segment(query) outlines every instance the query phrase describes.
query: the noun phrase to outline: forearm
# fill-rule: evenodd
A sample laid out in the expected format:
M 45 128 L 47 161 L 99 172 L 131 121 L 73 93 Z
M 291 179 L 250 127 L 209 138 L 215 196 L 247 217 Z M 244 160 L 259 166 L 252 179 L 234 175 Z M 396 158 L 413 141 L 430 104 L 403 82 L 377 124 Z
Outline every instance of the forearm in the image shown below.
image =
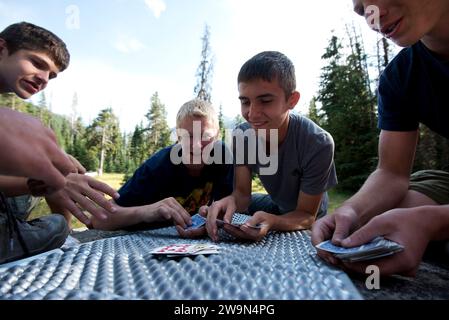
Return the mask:
M 92 226 L 94 229 L 110 231 L 116 230 L 124 228 L 138 224 L 142 222 L 152 222 L 150 221 L 145 221 L 143 214 L 145 206 L 139 207 L 120 207 L 116 206 L 117 210 L 116 212 L 107 215 L 107 219 L 103 220 L 96 217 L 92 215 L 91 218 Z
M 312 225 L 316 218 L 311 214 L 305 211 L 296 210 L 282 215 L 271 215 L 271 230 L 276 231 L 280 231 L 284 232 L 301 230 L 310 229 Z
M 108 230 L 116 230 L 139 224 L 140 223 L 147 223 L 160 222 L 165 220 L 164 218 L 157 214 L 157 209 L 155 206 L 158 204 L 152 204 L 150 205 L 139 206 L 133 207 L 122 207 L 116 206 L 117 210 L 116 212 L 107 215 L 107 219 L 105 220 L 99 219 L 93 216 L 91 217 L 93 229 Z
M 354 209 L 360 219 L 361 224 L 364 224 L 375 216 L 396 207 L 405 196 L 407 192 L 409 184 L 409 178 L 402 175 L 398 175 L 381 169 L 378 169 L 373 172 L 359 191 L 352 197 L 345 202 L 342 207 L 348 206 Z
M 251 202 L 251 195 L 242 192 L 237 189 L 233 191 L 233 193 L 229 196 L 232 197 L 233 197 L 236 205 L 236 210 L 239 212 L 243 212 L 247 210 Z
M 19 177 L 4 176 L 0 176 L 0 191 L 4 193 L 7 197 L 12 197 L 30 194 L 30 191 L 27 185 L 27 178 Z

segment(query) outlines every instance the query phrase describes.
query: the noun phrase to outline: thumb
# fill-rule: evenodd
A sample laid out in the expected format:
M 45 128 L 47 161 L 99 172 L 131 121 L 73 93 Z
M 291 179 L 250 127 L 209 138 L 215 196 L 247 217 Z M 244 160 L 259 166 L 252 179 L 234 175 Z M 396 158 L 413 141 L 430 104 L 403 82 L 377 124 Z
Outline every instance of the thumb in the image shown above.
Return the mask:
M 200 207 L 200 208 L 198 212 L 201 216 L 206 217 L 207 217 L 208 212 L 208 208 L 207 206 L 204 206 Z
M 249 225 L 254 226 L 265 221 L 266 219 L 266 217 L 265 216 L 261 214 L 255 213 L 245 224 Z
M 379 224 L 371 222 L 373 221 L 369 222 L 351 235 L 345 239 L 341 241 L 341 245 L 345 247 L 353 247 L 362 245 L 367 243 L 384 233 L 380 228 Z
M 350 220 L 346 219 L 340 219 L 336 216 L 335 223 L 335 230 L 332 239 L 332 243 L 339 245 L 341 245 L 341 241 L 346 238 L 349 234 L 352 227 L 352 223 Z

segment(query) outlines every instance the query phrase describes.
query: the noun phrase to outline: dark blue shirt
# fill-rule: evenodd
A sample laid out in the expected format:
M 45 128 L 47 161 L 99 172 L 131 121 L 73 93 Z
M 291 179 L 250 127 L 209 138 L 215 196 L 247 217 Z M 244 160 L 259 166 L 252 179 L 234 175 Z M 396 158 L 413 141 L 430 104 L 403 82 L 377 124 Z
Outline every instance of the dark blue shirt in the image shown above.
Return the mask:
M 423 123 L 432 130 L 449 139 L 449 61 L 443 61 L 430 51 L 421 41 L 414 45 L 401 51 L 387 67 L 380 78 L 378 103 L 379 107 L 379 129 L 391 131 L 413 131 L 418 129 L 419 123 Z
M 157 152 L 151 157 L 140 167 L 136 171 L 133 176 L 119 191 L 121 197 L 117 200 L 117 204 L 127 207 L 145 205 L 151 204 L 170 197 L 175 198 L 188 212 L 192 214 L 196 213 L 201 206 L 209 204 L 213 200 L 218 200 L 232 193 L 233 181 L 233 168 L 232 164 L 211 164 L 204 167 L 199 177 L 193 177 L 189 175 L 186 167 L 182 164 L 177 165 L 173 164 L 170 158 L 170 152 L 174 146 L 170 146 Z

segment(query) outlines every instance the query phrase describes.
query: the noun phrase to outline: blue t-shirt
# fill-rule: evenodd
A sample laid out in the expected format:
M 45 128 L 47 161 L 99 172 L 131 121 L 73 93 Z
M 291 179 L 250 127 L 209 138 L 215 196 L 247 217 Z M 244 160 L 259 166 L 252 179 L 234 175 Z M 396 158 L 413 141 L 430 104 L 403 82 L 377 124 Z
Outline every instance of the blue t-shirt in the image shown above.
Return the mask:
M 211 164 L 204 167 L 200 176 L 194 177 L 189 175 L 186 167 L 182 164 L 177 165 L 173 164 L 170 158 L 171 149 L 175 146 L 170 146 L 159 151 L 152 156 L 140 167 L 136 171 L 131 179 L 119 190 L 120 198 L 116 201 L 118 205 L 127 207 L 145 205 L 151 204 L 170 197 L 175 198 L 190 214 L 195 214 L 201 206 L 209 204 L 213 200 L 218 200 L 232 193 L 233 183 L 233 168 L 232 164 Z
M 388 131 L 414 131 L 418 129 L 419 123 L 423 123 L 432 130 L 449 139 L 449 61 L 443 61 L 433 54 L 421 41 L 414 45 L 401 51 L 387 67 L 380 78 L 378 103 L 379 107 L 379 128 Z

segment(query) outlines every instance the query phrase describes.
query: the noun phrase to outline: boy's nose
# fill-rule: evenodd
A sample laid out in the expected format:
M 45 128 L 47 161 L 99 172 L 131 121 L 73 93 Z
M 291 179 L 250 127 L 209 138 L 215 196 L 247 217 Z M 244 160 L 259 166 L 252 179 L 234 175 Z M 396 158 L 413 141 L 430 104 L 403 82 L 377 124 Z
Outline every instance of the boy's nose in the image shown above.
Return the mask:
M 202 148 L 202 141 L 200 137 L 200 139 L 194 138 L 196 139 L 192 139 L 191 142 L 193 150 L 201 150 Z
M 39 85 L 43 86 L 41 87 L 46 87 L 47 83 L 48 84 L 50 73 L 47 71 L 41 71 L 36 75 L 38 80 Z
M 248 118 L 251 119 L 255 118 L 256 117 L 261 114 L 261 112 L 260 108 L 259 108 L 253 104 L 249 107 L 248 114 Z
M 363 5 L 364 11 L 364 16 L 366 20 L 371 19 L 373 18 L 373 14 L 377 14 L 379 19 L 387 15 L 388 14 L 388 10 L 386 7 L 379 4 L 379 1 L 365 1 Z

